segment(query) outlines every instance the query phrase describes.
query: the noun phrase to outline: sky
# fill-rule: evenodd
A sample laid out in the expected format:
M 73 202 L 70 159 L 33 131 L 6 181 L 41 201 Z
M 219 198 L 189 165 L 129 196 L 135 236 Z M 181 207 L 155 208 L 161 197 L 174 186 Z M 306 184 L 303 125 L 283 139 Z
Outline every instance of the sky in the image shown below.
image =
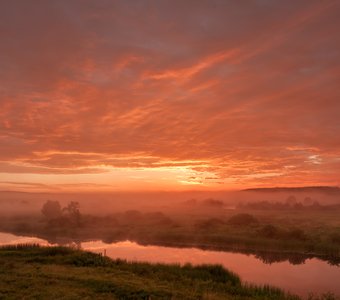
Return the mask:
M 120 0 L 54 0 L 0 0 L 0 190 L 51 191 L 226 190 L 253 187 L 331 185 L 340 185 L 340 0 L 252 0 L 244 1 L 212 0 Z

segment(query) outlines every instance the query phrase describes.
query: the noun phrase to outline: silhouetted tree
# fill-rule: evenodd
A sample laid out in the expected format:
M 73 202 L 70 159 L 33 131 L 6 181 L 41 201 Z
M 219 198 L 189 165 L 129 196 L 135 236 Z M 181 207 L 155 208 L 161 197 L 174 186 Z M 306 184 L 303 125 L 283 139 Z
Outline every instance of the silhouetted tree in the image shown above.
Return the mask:
M 67 214 L 70 220 L 76 224 L 78 227 L 80 224 L 80 220 L 81 216 L 79 207 L 79 203 L 74 201 L 71 201 L 67 206 L 63 208 L 63 212 Z
M 60 204 L 58 201 L 52 201 L 48 200 L 43 206 L 41 211 L 44 216 L 49 220 L 58 218 L 61 216 L 62 212 Z

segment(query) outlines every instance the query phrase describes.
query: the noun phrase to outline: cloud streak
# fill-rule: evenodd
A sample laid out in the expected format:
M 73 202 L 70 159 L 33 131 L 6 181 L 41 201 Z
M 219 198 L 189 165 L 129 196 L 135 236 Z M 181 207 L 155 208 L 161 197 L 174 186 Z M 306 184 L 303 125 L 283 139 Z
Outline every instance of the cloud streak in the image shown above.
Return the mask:
M 246 4 L 230 1 L 138 1 L 62 1 L 57 2 L 35 1 L 29 4 L 21 1 L 2 1 L 0 8 L 0 106 L 0 177 L 3 186 L 12 187 L 19 173 L 24 187 L 26 182 L 32 183 L 35 189 L 61 184 L 66 190 L 80 184 L 78 176 L 98 188 L 141 189 L 180 189 L 195 188 L 224 189 L 253 186 L 321 184 L 339 185 L 340 133 L 339 119 L 340 111 L 338 80 L 340 74 L 339 1 L 250 1 Z M 36 176 L 33 182 L 27 179 L 32 175 Z

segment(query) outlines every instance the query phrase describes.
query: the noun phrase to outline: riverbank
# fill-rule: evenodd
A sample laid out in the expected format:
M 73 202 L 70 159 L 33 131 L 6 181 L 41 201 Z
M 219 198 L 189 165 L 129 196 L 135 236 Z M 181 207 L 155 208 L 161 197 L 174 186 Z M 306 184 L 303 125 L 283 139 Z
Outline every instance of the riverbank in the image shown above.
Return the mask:
M 64 217 L 57 219 L 47 220 L 38 215 L 28 215 L 0 218 L 0 230 L 6 232 L 18 235 L 33 236 L 47 240 L 50 244 L 59 244 L 80 243 L 90 240 L 101 240 L 106 243 L 110 243 L 128 240 L 144 245 L 152 245 L 176 247 L 192 247 L 212 250 L 235 251 L 247 254 L 254 254 L 265 262 L 271 263 L 282 261 L 289 261 L 294 264 L 303 263 L 305 259 L 316 257 L 334 265 L 340 265 L 340 230 L 339 211 L 329 210 L 320 210 L 306 211 L 303 215 L 297 211 L 234 210 L 230 211 L 213 210 L 199 213 L 192 210 L 190 216 L 188 212 L 165 214 L 160 212 L 144 213 L 137 211 L 129 211 L 103 216 L 81 215 L 77 224 Z
M 6 246 L 0 248 L 0 299 L 62 299 L 197 299 L 236 299 L 240 300 L 253 299 L 265 299 L 300 300 L 297 296 L 289 295 L 276 288 L 265 286 L 252 286 L 242 283 L 237 275 L 217 265 L 194 266 L 188 265 L 184 266 L 127 262 L 122 260 L 112 260 L 97 254 L 69 248 L 59 247 L 44 247 L 24 245 Z M 318 299 L 337 299 L 324 297 Z

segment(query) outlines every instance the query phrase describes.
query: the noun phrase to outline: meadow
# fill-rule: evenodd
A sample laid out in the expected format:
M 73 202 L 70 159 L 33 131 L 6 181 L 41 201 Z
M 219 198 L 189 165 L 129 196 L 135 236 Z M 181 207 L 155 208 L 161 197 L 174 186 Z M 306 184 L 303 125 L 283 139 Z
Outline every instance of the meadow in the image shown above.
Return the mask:
M 129 240 L 145 245 L 153 245 L 175 247 L 196 248 L 253 254 L 266 263 L 287 261 L 291 264 L 301 264 L 310 258 L 316 257 L 334 265 L 340 265 L 340 208 L 338 204 L 313 204 L 303 205 L 299 203 L 256 201 L 236 205 L 211 198 L 200 200 L 190 200 L 180 201 L 167 205 L 150 204 L 144 207 L 133 202 L 133 207 L 121 205 L 111 206 L 103 200 L 101 207 L 94 201 L 95 206 L 90 206 L 83 202 L 51 200 L 27 201 L 22 199 L 2 201 L 3 209 L 0 213 L 0 231 L 23 236 L 33 236 L 43 238 L 51 244 L 81 246 L 82 241 L 101 240 L 105 243 L 111 243 Z M 32 298 L 37 299 L 228 299 L 300 299 L 296 296 L 287 294 L 276 288 L 265 286 L 251 286 L 242 282 L 238 276 L 218 266 L 184 266 L 127 262 L 122 260 L 110 260 L 109 258 L 75 249 L 59 247 L 46 248 L 35 246 L 19 246 L 4 247 L 0 249 L 0 299 Z M 322 295 L 309 298 L 323 300 L 336 299 L 334 295 Z
M 317 207 L 305 209 L 255 209 L 248 207 L 238 207 L 234 209 L 225 208 L 216 202 L 195 205 L 181 204 L 181 206 L 162 211 L 147 211 L 131 210 L 114 212 L 103 215 L 84 214 L 79 211 L 75 219 L 65 214 L 57 218 L 46 219 L 39 211 L 35 214 L 27 214 L 4 217 L 0 219 L 0 230 L 20 235 L 30 235 L 47 239 L 50 243 L 66 244 L 72 242 L 80 243 L 89 240 L 102 240 L 109 243 L 125 240 L 131 240 L 146 245 L 158 245 L 178 247 L 196 247 L 204 249 L 224 250 L 255 254 L 266 262 L 289 260 L 293 263 L 301 263 L 308 257 L 318 257 L 334 264 L 340 264 L 340 221 L 339 217 L 340 209 L 336 207 Z
M 256 286 L 243 283 L 237 275 L 217 265 L 209 265 L 193 266 L 188 264 L 184 266 L 128 262 L 123 260 L 112 260 L 101 255 L 70 248 L 60 247 L 41 247 L 37 245 L 17 245 L 0 247 L 0 299 L 173 299 L 197 299 L 216 300 L 220 299 L 241 300 L 253 299 L 282 300 L 300 300 L 298 296 L 290 295 L 277 288 L 268 286 Z M 316 297 L 310 296 L 309 299 L 320 300 L 331 300 L 337 298 L 329 294 Z

